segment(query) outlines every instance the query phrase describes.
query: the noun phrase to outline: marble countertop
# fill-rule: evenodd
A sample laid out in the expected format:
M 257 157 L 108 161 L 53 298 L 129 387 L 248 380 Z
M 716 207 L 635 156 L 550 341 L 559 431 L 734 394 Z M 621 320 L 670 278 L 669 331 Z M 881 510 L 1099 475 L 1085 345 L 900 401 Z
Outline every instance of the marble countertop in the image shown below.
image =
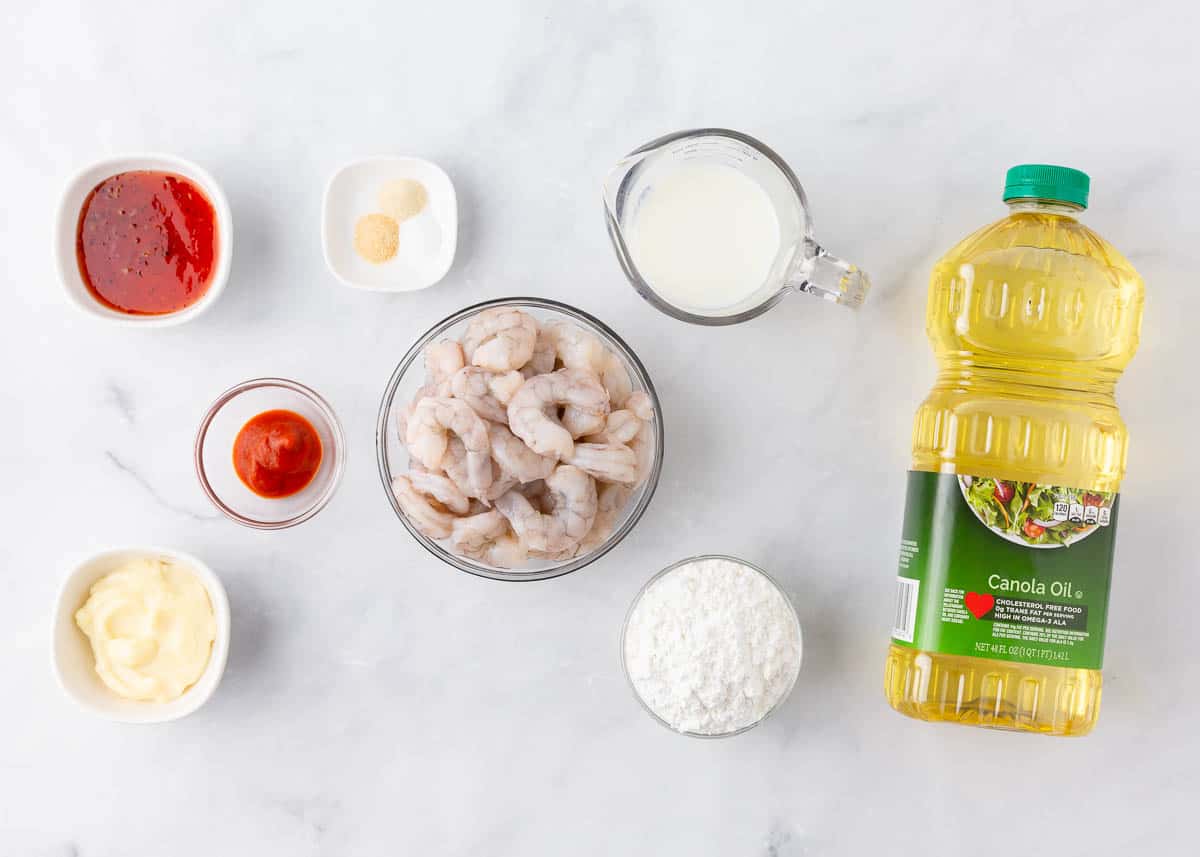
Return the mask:
M 1200 145 L 1196 7 L 1181 3 L 721 3 L 569 4 L 551 2 L 315 4 L 276 1 L 251 4 L 34 3 L 7 9 L 0 32 L 1 143 L 7 204 L 0 208 L 8 300 L 0 317 L 0 533 L 0 677 L 0 855 L 131 857 L 211 855 L 806 855 L 925 854 L 1184 855 L 1199 791 L 1200 748 L 1189 716 L 1200 702 L 1190 609 L 1200 598 L 1195 542 L 1197 389 Z M 1029 160 L 1072 163 L 1094 176 L 1089 223 L 1125 252 L 1149 284 L 1142 347 L 1118 393 L 1132 436 L 1108 637 L 1103 717 L 1091 738 L 1062 741 L 922 724 L 892 713 L 881 693 L 912 412 L 934 377 L 922 324 L 926 277 L 936 255 L 972 229 L 999 216 L 1004 168 Z M 605 559 L 567 578 L 523 586 L 479 580 L 436 563 L 406 534 L 386 502 L 374 462 L 375 409 L 390 372 L 417 334 L 465 304 L 514 293 L 557 297 L 602 317 L 641 354 L 664 401 L 668 439 L 660 491 L 636 531 Z M 704 124 L 738 128 L 765 140 L 791 163 L 809 192 L 820 241 L 873 274 L 875 290 L 859 314 L 796 296 L 756 321 L 724 330 L 689 327 L 653 311 L 623 280 L 603 229 L 598 184 L 620 155 L 660 133 Z M 168 544 L 204 557 L 225 581 L 235 611 L 230 663 L 218 693 L 196 716 L 157 728 L 109 724 L 80 713 L 59 693 L 49 666 L 50 613 L 58 579 L 70 557 L 118 543 Z M 50 249 L 54 203 L 71 172 L 108 153 L 168 150 L 206 165 L 224 186 L 235 214 L 237 247 L 228 291 L 204 318 L 175 330 L 133 331 L 101 325 L 72 311 L 58 291 Z M 707 743 L 670 735 L 631 698 L 617 660 L 618 629 L 630 600 L 650 574 L 685 554 L 736 553 L 772 571 L 794 598 L 806 631 L 805 663 L 796 691 L 776 718 L 737 739 Z M 208 402 L 232 383 L 269 373 L 306 382 L 331 400 L 349 436 L 348 468 L 338 496 L 315 520 L 287 532 L 252 532 L 216 515 L 191 467 L 192 436 Z M 386 296 L 344 289 L 324 268 L 318 235 L 323 182 L 345 160 L 380 153 L 424 155 L 446 167 L 460 192 L 458 259 L 442 284 L 421 294 Z

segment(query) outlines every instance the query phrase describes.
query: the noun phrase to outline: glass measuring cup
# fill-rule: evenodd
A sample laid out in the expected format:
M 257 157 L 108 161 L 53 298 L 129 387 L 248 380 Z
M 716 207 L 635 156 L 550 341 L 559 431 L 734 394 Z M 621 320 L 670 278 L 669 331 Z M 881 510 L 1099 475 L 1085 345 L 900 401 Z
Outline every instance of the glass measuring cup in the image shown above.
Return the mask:
M 794 173 L 776 153 L 752 137 L 732 130 L 708 128 L 673 133 L 644 144 L 618 163 L 604 182 L 604 197 L 608 231 L 625 274 L 638 292 L 659 310 L 680 320 L 703 325 L 725 325 L 741 322 L 762 314 L 792 292 L 801 292 L 853 308 L 862 304 L 870 285 L 868 277 L 858 267 L 826 252 L 814 239 L 806 195 Z M 682 170 L 711 167 L 734 171 L 754 183 L 766 197 L 778 228 L 778 242 L 772 259 L 754 260 L 765 273 L 759 286 L 724 306 L 699 306 L 668 298 L 654 286 L 654 277 L 638 267 L 638 216 L 659 187 Z M 695 215 L 697 206 L 689 202 L 689 215 Z M 727 219 L 733 212 L 722 212 Z

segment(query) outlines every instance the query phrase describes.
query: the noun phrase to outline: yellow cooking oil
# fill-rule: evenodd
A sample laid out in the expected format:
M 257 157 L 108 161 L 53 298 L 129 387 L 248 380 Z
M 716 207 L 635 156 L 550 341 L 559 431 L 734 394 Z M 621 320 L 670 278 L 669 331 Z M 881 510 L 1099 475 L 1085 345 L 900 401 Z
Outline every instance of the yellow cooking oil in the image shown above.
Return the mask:
M 1090 185 L 1086 174 L 1065 168 L 1027 164 L 1010 170 L 1006 183 L 1007 216 L 967 236 L 938 261 L 931 275 L 925 323 L 939 366 L 936 384 L 914 416 L 912 470 L 932 473 L 982 475 L 1030 483 L 1074 486 L 1100 492 L 1117 492 L 1126 467 L 1127 431 L 1113 396 L 1116 382 L 1137 348 L 1144 295 L 1143 282 L 1131 265 L 1114 247 L 1080 221 Z M 885 667 L 885 694 L 892 708 L 913 718 L 1065 736 L 1086 735 L 1097 722 L 1102 686 L 1100 671 L 926 651 L 892 642 Z

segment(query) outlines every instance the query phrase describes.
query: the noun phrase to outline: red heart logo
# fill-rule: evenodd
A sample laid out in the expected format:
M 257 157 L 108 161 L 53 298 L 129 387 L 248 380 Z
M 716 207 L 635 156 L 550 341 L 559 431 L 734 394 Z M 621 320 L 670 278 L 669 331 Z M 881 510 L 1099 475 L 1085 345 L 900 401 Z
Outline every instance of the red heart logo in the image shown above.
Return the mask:
M 993 595 L 984 593 L 969 592 L 964 595 L 964 603 L 966 607 L 977 619 L 982 617 L 994 608 L 995 599 Z

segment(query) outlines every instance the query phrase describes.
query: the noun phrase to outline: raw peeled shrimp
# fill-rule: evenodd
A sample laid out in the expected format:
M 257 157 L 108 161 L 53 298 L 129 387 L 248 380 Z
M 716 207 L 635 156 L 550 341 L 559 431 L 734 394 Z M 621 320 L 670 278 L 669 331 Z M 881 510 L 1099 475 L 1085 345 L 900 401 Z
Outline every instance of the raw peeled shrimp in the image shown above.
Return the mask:
M 515 394 L 524 383 L 525 378 L 520 371 L 513 370 L 498 374 L 493 373 L 489 379 L 489 388 L 493 396 L 503 405 L 507 405 Z
M 513 488 L 518 486 L 521 483 L 514 477 L 500 472 L 495 475 L 492 483 L 487 490 L 482 500 L 489 505 L 493 503 L 497 498 Z M 493 462 L 496 470 L 500 467 Z
M 461 440 L 454 436 L 450 436 L 447 449 L 442 461 L 442 468 L 449 480 L 467 497 L 480 501 L 486 507 L 499 496 L 519 484 L 519 480 L 511 475 L 504 473 L 500 465 L 494 458 L 491 463 L 492 480 L 485 490 L 478 492 L 470 483 L 466 449 Z
M 644 423 L 642 429 L 627 445 L 635 455 L 637 473 L 636 484 L 644 483 L 649 475 L 653 464 L 654 454 L 653 433 L 648 424 Z
M 611 404 L 618 409 L 626 406 L 627 401 L 633 390 L 632 382 L 623 362 L 614 352 L 606 352 L 606 358 L 600 375 L 602 383 L 609 394 Z
M 543 479 L 552 473 L 557 464 L 556 458 L 540 455 L 531 449 L 505 426 L 497 423 L 492 423 L 488 427 L 492 459 L 499 465 L 502 472 L 511 476 L 521 483 L 527 483 Z
M 612 443 L 627 444 L 641 431 L 643 423 L 633 411 L 627 409 L 613 410 L 607 417 L 603 430 L 595 434 L 589 435 L 583 438 L 585 442 L 594 443 Z
M 629 396 L 624 406 L 626 409 L 630 410 L 641 420 L 646 423 L 652 422 L 654 418 L 654 411 L 652 402 L 648 393 L 641 391 L 636 391 Z
M 607 418 L 604 413 L 590 413 L 571 406 L 565 407 L 560 419 L 560 424 L 569 431 L 573 439 L 596 433 L 604 429 Z
M 508 531 L 506 521 L 506 532 L 487 545 L 480 551 L 474 554 L 464 552 L 468 556 L 491 566 L 508 569 L 520 567 L 528 561 L 529 553 L 526 547 L 517 537 Z
M 408 478 L 413 488 L 420 493 L 433 498 L 455 515 L 466 515 L 470 505 L 470 498 L 457 486 L 455 482 L 443 474 L 413 469 L 408 473 Z
M 530 314 L 504 306 L 480 312 L 468 321 L 461 343 L 446 338 L 426 347 L 423 356 L 427 378 L 407 407 L 397 413 L 401 439 L 408 448 L 410 472 L 392 483 L 397 502 L 412 529 L 444 542 L 451 551 L 498 568 L 518 568 L 532 559 L 559 562 L 598 549 L 611 534 L 634 489 L 648 475 L 654 460 L 653 405 L 647 393 L 634 391 L 628 365 L 603 335 L 563 320 L 540 325 Z
M 653 404 L 648 394 L 642 391 L 631 393 L 626 403 L 626 408 L 632 411 L 641 422 L 641 429 L 626 443 L 634 452 L 637 459 L 638 475 L 638 484 L 648 479 L 654 456 L 653 433 L 651 426 L 654 420 Z
M 407 517 L 420 532 L 432 539 L 444 539 L 451 535 L 454 516 L 435 507 L 426 496 L 416 490 L 408 476 L 396 476 L 392 482 L 392 489 L 397 501 Z
M 606 483 L 598 486 L 597 491 L 598 501 L 597 514 L 592 527 L 578 546 L 579 553 L 587 553 L 599 547 L 611 535 L 624 508 L 632 495 L 632 490 L 629 486 L 613 483 Z
M 555 345 L 556 355 L 565 368 L 587 371 L 599 378 L 607 390 L 604 380 L 604 374 L 613 355 L 605 347 L 597 336 L 575 325 L 564 322 L 559 322 L 549 326 L 549 337 Z M 587 412 L 569 405 L 563 411 L 560 422 L 571 434 L 573 439 L 601 431 L 604 424 L 604 414 Z
M 600 339 L 594 334 L 568 322 L 557 321 L 544 325 L 543 330 L 546 340 L 554 345 L 557 359 L 565 368 L 587 370 L 599 376 L 602 372 L 609 353 Z
M 639 481 L 639 470 L 637 457 L 634 451 L 625 445 L 612 443 L 576 443 L 574 449 L 574 454 L 564 461 L 582 470 L 598 480 L 633 485 Z
M 536 376 L 527 380 L 512 398 L 507 411 L 510 430 L 537 453 L 562 459 L 570 456 L 574 446 L 571 433 L 547 414 L 557 405 L 566 405 L 591 414 L 608 414 L 608 394 L 595 376 L 585 370 L 563 369 L 547 375 Z
M 553 562 L 560 562 L 576 557 L 580 552 L 580 545 L 576 545 L 560 551 L 554 552 L 535 551 L 531 550 L 527 552 L 528 558 L 539 560 Z
M 561 465 L 545 480 L 553 510 L 549 515 L 539 512 L 523 494 L 515 490 L 509 491 L 495 501 L 497 510 L 507 518 L 517 536 L 530 550 L 546 553 L 556 553 L 575 547 L 586 535 L 591 528 L 597 513 L 597 495 L 595 483 L 590 476 L 578 468 L 568 465 Z
M 597 335 L 569 322 L 554 322 L 544 327 L 545 339 L 554 344 L 557 359 L 567 368 L 587 370 L 598 376 L 608 393 L 613 407 L 623 408 L 626 400 L 633 390 L 630 377 L 621 358 L 607 348 L 603 341 Z
M 507 418 L 506 409 L 492 391 L 491 382 L 493 374 L 487 370 L 474 366 L 468 366 L 460 369 L 452 375 L 449 382 L 451 394 L 454 398 L 464 400 L 480 417 L 493 422 L 506 422 Z
M 528 551 L 525 545 L 511 532 L 495 540 L 481 559 L 490 565 L 502 568 L 515 568 L 524 565 L 528 560 Z
M 436 396 L 422 399 L 418 402 L 407 424 L 406 443 L 410 454 L 429 469 L 439 469 L 446 452 L 449 433 L 458 436 L 464 445 L 467 472 L 465 477 L 473 496 L 482 496 L 492 482 L 493 477 L 487 428 L 485 423 L 466 402 L 456 399 Z
M 519 485 L 516 490 L 526 497 L 537 510 L 547 514 L 552 511 L 551 497 L 543 479 L 533 481 Z
M 505 372 L 518 369 L 528 363 L 533 353 L 538 333 L 537 324 L 533 318 L 520 310 L 502 307 L 495 307 L 481 312 L 469 321 L 462 343 L 465 354 L 472 364 L 496 372 Z
M 461 440 L 455 436 L 450 436 L 448 441 L 446 450 L 441 461 L 441 469 L 460 491 L 469 497 L 473 497 L 472 491 L 467 478 L 466 450 Z M 414 457 L 410 463 L 410 470 L 422 465 Z
M 537 375 L 550 373 L 554 371 L 558 357 L 557 352 L 557 343 L 553 329 L 548 325 L 540 329 L 536 338 L 534 350 L 529 362 L 522 369 L 523 376 L 530 377 Z
M 509 528 L 507 519 L 496 510 L 492 509 L 454 520 L 450 537 L 454 545 L 470 555 L 480 552 L 491 542 L 508 532 Z
M 452 544 L 464 555 L 496 567 L 511 568 L 521 565 L 528 559 L 528 553 L 523 543 L 513 535 L 507 519 L 495 509 L 467 517 L 454 519 L 450 537 Z
M 466 440 L 465 436 L 472 436 L 476 449 L 478 445 L 478 434 L 481 427 L 486 436 L 486 428 L 477 414 L 464 402 L 441 396 L 420 396 L 414 402 L 407 417 L 404 441 L 411 455 L 428 469 L 435 470 L 440 468 L 448 442 L 448 435 L 452 433 Z
M 426 370 L 427 383 L 436 384 L 447 379 L 467 364 L 462 346 L 459 342 L 447 339 L 428 345 L 424 352 L 424 363 Z
M 601 546 L 613 532 L 624 508 L 634 492 L 630 486 L 613 483 L 597 484 L 598 507 L 596 516 L 592 526 L 578 545 L 555 553 L 532 551 L 528 551 L 529 558 L 555 562 L 559 562 L 592 552 Z
M 408 405 L 400 410 L 397 417 L 397 424 L 400 438 L 402 443 L 406 442 L 408 424 L 417 405 L 423 399 L 434 396 L 451 396 L 449 378 L 437 382 L 430 380 L 416 391 Z

